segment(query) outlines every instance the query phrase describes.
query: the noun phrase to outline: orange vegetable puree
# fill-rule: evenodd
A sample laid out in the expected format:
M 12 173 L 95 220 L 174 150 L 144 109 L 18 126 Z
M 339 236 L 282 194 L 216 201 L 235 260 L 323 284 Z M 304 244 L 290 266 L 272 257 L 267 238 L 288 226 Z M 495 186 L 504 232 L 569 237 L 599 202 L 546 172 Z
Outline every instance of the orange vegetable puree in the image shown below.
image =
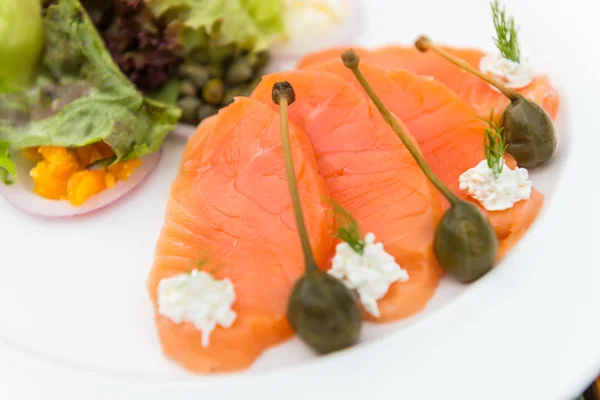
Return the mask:
M 93 162 L 113 156 L 113 151 L 104 141 L 74 149 L 52 146 L 42 146 L 38 148 L 28 148 L 23 150 L 24 157 L 37 163 L 30 173 L 33 180 L 35 193 L 52 200 L 66 200 L 76 207 L 85 203 L 89 198 L 102 191 L 114 187 L 117 181 L 127 180 L 130 176 L 141 164 L 140 159 L 135 159 L 118 163 L 101 170 L 87 171 L 86 167 Z

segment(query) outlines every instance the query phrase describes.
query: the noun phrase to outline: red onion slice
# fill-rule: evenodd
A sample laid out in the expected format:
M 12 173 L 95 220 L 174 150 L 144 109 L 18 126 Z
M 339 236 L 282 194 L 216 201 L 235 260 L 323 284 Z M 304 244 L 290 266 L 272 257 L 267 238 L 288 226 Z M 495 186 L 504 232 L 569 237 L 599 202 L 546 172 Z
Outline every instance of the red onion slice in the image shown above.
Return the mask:
M 160 151 L 141 157 L 141 164 L 127 180 L 118 181 L 113 188 L 107 189 L 88 199 L 83 205 L 76 207 L 72 205 L 67 201 L 58 201 L 46 199 L 33 192 L 33 182 L 29 174 L 35 163 L 27 160 L 19 154 L 16 153 L 14 158 L 17 165 L 17 183 L 10 185 L 0 184 L 0 194 L 11 204 L 15 207 L 30 214 L 53 218 L 70 217 L 89 213 L 108 206 L 126 195 L 142 183 L 155 167 L 160 159 Z

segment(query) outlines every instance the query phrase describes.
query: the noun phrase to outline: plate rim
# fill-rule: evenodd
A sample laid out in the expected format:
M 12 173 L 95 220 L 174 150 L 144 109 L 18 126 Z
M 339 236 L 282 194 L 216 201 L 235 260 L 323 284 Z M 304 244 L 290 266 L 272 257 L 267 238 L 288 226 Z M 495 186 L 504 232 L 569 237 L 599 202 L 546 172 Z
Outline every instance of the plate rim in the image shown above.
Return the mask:
M 583 191 L 592 200 L 600 191 L 596 188 L 589 188 L 589 182 L 596 178 L 592 169 L 587 166 L 587 160 L 594 156 L 593 147 L 600 148 L 599 136 L 589 133 L 585 138 L 575 137 L 574 132 L 585 132 L 594 126 L 592 118 L 597 110 L 586 96 L 586 91 L 600 90 L 600 80 L 592 75 L 592 66 L 600 61 L 600 56 L 584 53 L 583 43 L 572 42 L 573 35 L 586 34 L 592 26 L 598 38 L 600 29 L 593 26 L 591 16 L 587 15 L 590 24 L 576 22 L 575 4 L 585 6 L 585 0 L 571 0 L 568 8 L 559 0 L 548 1 L 532 0 L 524 4 L 508 0 L 506 4 L 519 10 L 519 18 L 530 22 L 542 6 L 544 16 L 565 20 L 570 16 L 574 32 L 569 35 L 552 28 L 552 22 L 539 22 L 538 32 L 543 25 L 547 41 L 562 49 L 571 48 L 572 54 L 583 53 L 582 59 L 577 66 L 587 68 L 588 74 L 567 74 L 574 65 L 555 53 L 551 58 L 561 76 L 562 86 L 570 88 L 568 94 L 561 92 L 570 106 L 570 124 L 571 138 L 565 152 L 569 159 L 561 173 L 561 187 L 545 207 L 544 213 L 514 251 L 509 254 L 502 268 L 493 271 L 442 309 L 402 331 L 402 338 L 431 334 L 442 321 L 452 318 L 456 321 L 444 334 L 458 340 L 456 325 L 477 326 L 468 312 L 475 303 L 489 305 L 494 312 L 509 311 L 516 313 L 509 318 L 515 318 L 518 311 L 502 302 L 493 302 L 490 296 L 497 294 L 499 283 L 521 289 L 520 283 L 511 282 L 512 271 L 526 260 L 536 263 L 549 262 L 557 263 L 565 257 L 566 251 L 561 254 L 545 254 L 537 257 L 526 254 L 525 247 L 533 247 L 545 237 L 551 243 L 555 243 L 584 253 L 576 254 L 576 261 L 589 262 L 585 257 L 593 251 L 594 223 L 600 221 L 599 214 L 586 214 L 584 207 L 570 207 Z M 124 381 L 109 377 L 54 368 L 42 361 L 34 362 L 29 355 L 15 351 L 0 341 L 0 359 L 7 360 L 0 365 L 1 376 L 11 377 L 9 384 L 25 382 L 14 373 L 20 369 L 28 371 L 27 382 L 31 382 L 33 376 L 39 382 L 47 382 L 48 386 L 80 394 L 94 387 L 96 398 L 115 398 L 115 388 L 131 398 L 159 398 L 157 392 L 182 399 L 193 398 L 202 390 L 216 390 L 225 398 L 234 398 L 229 377 L 215 377 L 211 382 L 203 381 L 152 384 Z M 344 388 L 356 396 L 370 394 L 363 380 L 348 378 L 368 375 L 365 371 L 356 371 L 349 359 L 373 359 L 372 352 L 382 357 L 376 360 L 380 363 L 389 351 L 381 351 L 398 347 L 390 342 L 397 340 L 394 333 L 351 350 L 278 371 L 243 374 L 235 377 L 239 385 L 256 389 L 262 398 L 269 393 L 275 394 L 282 388 L 295 382 L 294 375 L 299 373 L 311 382 L 321 382 L 326 392 L 335 394 L 334 389 Z M 594 354 L 583 358 L 585 364 L 576 372 L 558 368 L 563 375 L 551 380 L 544 378 L 545 385 L 534 392 L 537 398 L 566 398 L 585 386 L 600 369 L 600 332 L 600 321 L 587 324 L 595 340 L 578 337 L 582 341 L 571 345 L 570 351 L 581 352 L 585 343 Z M 445 394 L 452 389 L 470 399 L 472 394 L 487 393 L 481 381 L 473 388 L 465 387 L 463 382 L 454 382 L 442 378 L 436 386 L 442 386 Z M 587 280 L 577 277 L 584 288 L 593 288 L 591 280 L 600 281 L 600 273 L 591 270 Z M 543 232 L 569 228 L 585 236 L 558 234 L 551 238 Z M 306 398 L 308 385 L 301 385 L 289 398 Z M 559 346 L 552 355 L 555 359 L 572 361 Z M 562 283 L 557 277 L 538 275 L 550 284 Z M 485 398 L 507 398 L 498 396 L 513 393 L 500 390 Z M 381 381 L 384 377 L 370 374 L 369 378 L 372 383 Z M 592 293 L 589 298 L 600 305 L 600 295 Z M 423 387 L 423 394 L 434 393 L 435 388 Z M 275 381 L 277 386 L 265 390 L 263 386 Z M 398 368 L 397 372 L 406 371 L 406 367 L 388 364 Z M 548 303 L 543 307 L 560 306 L 560 304 Z M 582 307 L 594 311 L 588 302 Z M 481 327 L 478 331 L 484 333 L 489 327 Z M 526 387 L 523 391 L 519 396 L 530 393 Z M 520 363 L 513 363 L 513 368 L 519 368 Z M 403 384 L 394 382 L 391 387 Z M 562 214 L 568 214 L 568 218 L 562 218 Z M 457 360 L 457 366 L 465 363 Z M 332 377 L 331 370 L 338 372 Z M 540 319 L 536 323 L 548 322 Z M 540 343 L 548 339 L 540 338 Z M 527 34 L 534 34 L 528 29 Z M 521 364 L 528 364 L 522 359 Z

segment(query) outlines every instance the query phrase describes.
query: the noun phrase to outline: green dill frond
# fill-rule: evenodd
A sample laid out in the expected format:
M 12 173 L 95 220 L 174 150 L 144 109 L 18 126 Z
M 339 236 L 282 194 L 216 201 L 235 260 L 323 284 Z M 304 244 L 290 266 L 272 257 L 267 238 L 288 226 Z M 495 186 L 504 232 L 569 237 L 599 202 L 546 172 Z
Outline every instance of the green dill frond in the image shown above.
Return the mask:
M 354 251 L 361 255 L 363 254 L 366 244 L 364 240 L 364 236 L 357 222 L 351 214 L 337 202 L 331 200 L 332 205 L 335 217 L 335 229 L 334 236 L 340 240 L 347 243 Z
M 208 261 L 208 259 L 206 258 L 202 258 L 200 259 L 191 261 L 192 265 L 193 265 L 193 269 L 198 269 L 196 270 L 202 271 L 206 265 Z
M 507 16 L 506 11 L 504 6 L 500 6 L 499 0 L 495 0 L 491 3 L 491 7 L 493 15 L 493 20 L 496 32 L 496 36 L 494 39 L 494 43 L 504 58 L 519 63 L 521 60 L 520 44 L 517 35 L 517 30 L 514 18 L 511 16 Z
M 221 265 L 213 266 L 214 267 L 209 270 L 206 269 L 208 265 L 212 264 L 215 265 L 210 251 L 200 251 L 198 259 L 191 261 L 192 267 L 190 272 L 195 269 L 199 271 L 203 271 L 213 275 L 220 269 L 224 266 Z
M 492 108 L 489 120 L 482 118 L 481 119 L 489 126 L 485 128 L 484 135 L 484 149 L 488 167 L 492 170 L 495 178 L 498 178 L 502 172 L 504 164 L 504 154 L 507 148 L 502 132 L 503 128 L 499 127 L 494 120 L 494 111 Z

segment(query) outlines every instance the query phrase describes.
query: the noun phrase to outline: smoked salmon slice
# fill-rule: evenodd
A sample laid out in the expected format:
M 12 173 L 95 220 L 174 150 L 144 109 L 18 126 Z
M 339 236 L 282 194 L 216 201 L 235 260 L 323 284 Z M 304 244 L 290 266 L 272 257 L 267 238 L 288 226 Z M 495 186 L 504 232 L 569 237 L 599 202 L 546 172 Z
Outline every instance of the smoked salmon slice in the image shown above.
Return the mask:
M 389 70 L 404 69 L 419 75 L 432 77 L 445 85 L 457 94 L 471 106 L 479 115 L 488 118 L 492 107 L 495 111 L 495 115 L 499 118 L 510 100 L 488 84 L 475 76 L 462 70 L 450 62 L 430 51 L 423 53 L 415 48 L 395 45 L 390 45 L 373 50 L 353 48 L 364 62 L 372 63 Z M 532 100 L 544 108 L 555 121 L 559 107 L 559 97 L 557 92 L 546 75 L 541 74 L 536 77 L 530 85 L 516 91 L 525 97 Z M 332 48 L 305 56 L 298 64 L 298 68 L 304 68 L 332 60 L 339 60 L 341 54 L 348 48 Z M 486 54 L 480 50 L 455 48 L 446 46 L 442 48 L 454 55 L 464 59 L 477 69 L 481 60 Z
M 381 316 L 377 321 L 387 321 L 407 317 L 421 310 L 434 293 L 441 274 L 433 253 L 434 231 L 441 217 L 442 209 L 440 196 L 427 179 L 400 140 L 384 121 L 370 101 L 343 79 L 326 72 L 302 70 L 265 75 L 251 97 L 272 105 L 271 92 L 274 82 L 287 81 L 291 83 L 296 93 L 296 100 L 289 108 L 289 118 L 305 130 L 313 146 L 320 171 L 326 182 L 332 198 L 339 203 L 354 216 L 365 233 L 374 232 L 377 241 L 382 242 L 387 252 L 394 256 L 399 265 L 408 271 L 410 278 L 407 283 L 394 283 L 385 297 L 378 302 Z
M 484 125 L 469 105 L 440 82 L 402 70 L 387 71 L 373 64 L 361 60 L 360 67 L 366 78 L 389 110 L 402 120 L 418 143 L 425 158 L 432 169 L 449 188 L 466 199 L 473 201 L 469 196 L 459 189 L 459 177 L 462 173 L 475 166 L 485 158 L 483 145 L 484 141 Z M 530 200 L 518 202 L 512 208 L 501 211 L 488 211 L 482 208 L 492 224 L 499 240 L 498 257 L 503 257 L 522 236 L 538 215 L 543 203 L 543 195 L 533 188 Z M 325 71 L 338 76 L 350 83 L 368 97 L 351 71 L 343 65 L 342 60 L 338 59 L 309 67 L 313 70 Z M 516 164 L 510 155 L 505 154 L 509 167 L 514 168 Z
M 232 371 L 246 368 L 267 348 L 288 339 L 293 333 L 286 319 L 286 309 L 292 286 L 304 272 L 304 260 L 293 214 L 284 165 L 278 114 L 262 103 L 246 98 L 237 98 L 234 103 L 220 110 L 218 115 L 206 120 L 189 140 L 180 167 L 179 174 L 172 185 L 163 228 L 157 243 L 154 263 L 149 277 L 148 290 L 155 309 L 155 322 L 162 347 L 165 354 L 191 371 L 199 372 Z M 216 327 L 211 335 L 208 347 L 202 347 L 201 332 L 189 323 L 176 324 L 157 312 L 157 288 L 161 279 L 193 270 L 194 264 L 207 252 L 217 267 L 213 273 L 216 279 L 230 278 L 237 295 L 233 308 L 238 317 L 230 328 Z M 310 142 L 302 129 L 290 122 L 290 136 L 300 196 L 316 261 L 324 266 L 332 247 L 332 218 L 328 189 L 318 167 Z

